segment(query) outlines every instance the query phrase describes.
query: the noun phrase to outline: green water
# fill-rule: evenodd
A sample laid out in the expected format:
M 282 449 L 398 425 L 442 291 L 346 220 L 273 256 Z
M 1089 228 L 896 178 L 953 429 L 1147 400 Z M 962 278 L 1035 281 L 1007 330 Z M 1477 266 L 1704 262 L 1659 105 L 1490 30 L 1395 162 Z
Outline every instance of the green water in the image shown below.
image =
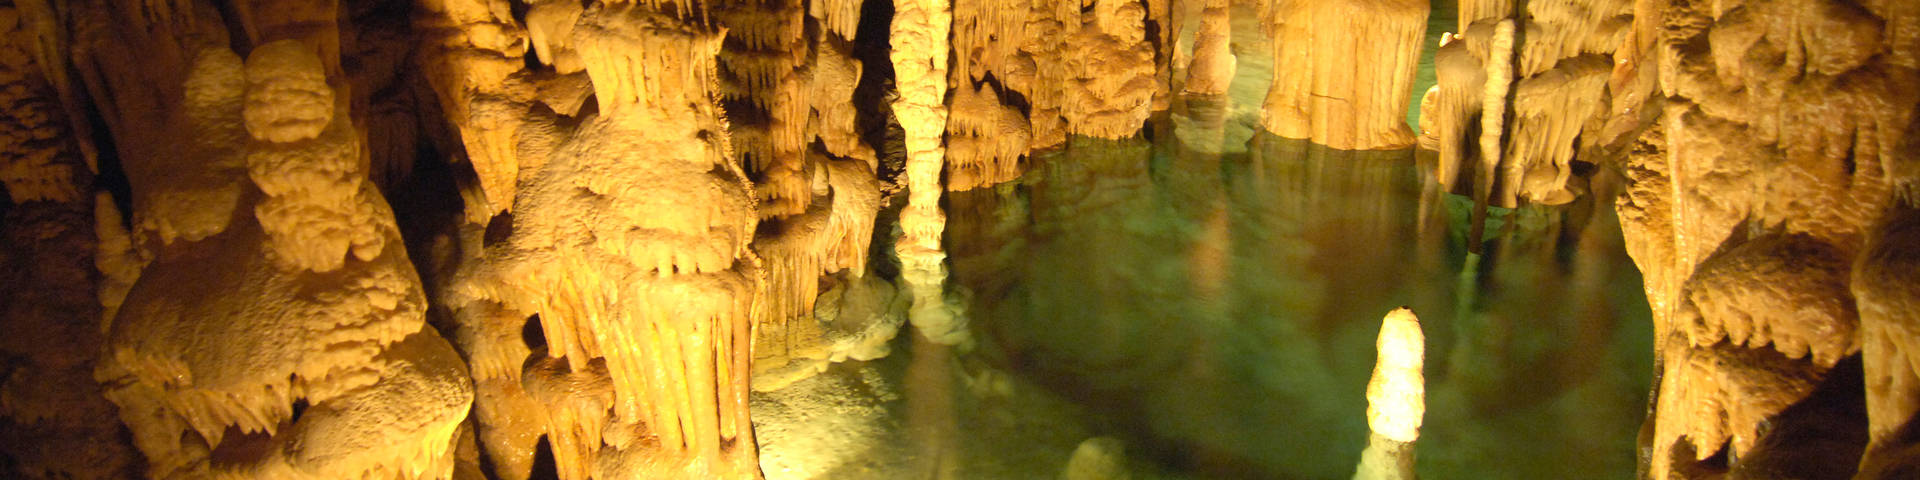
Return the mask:
M 1486 257 L 1467 254 L 1464 230 L 1468 203 L 1430 189 L 1410 152 L 1338 152 L 1259 134 L 1248 147 L 1078 139 L 1063 152 L 1043 158 L 1017 185 L 950 195 L 948 236 L 955 283 L 971 293 L 972 319 L 992 362 L 1092 412 L 1095 433 L 1124 438 L 1149 465 L 1175 477 L 1338 478 L 1349 476 L 1366 442 L 1365 393 L 1380 316 L 1405 304 L 1420 314 L 1427 337 L 1428 410 L 1417 465 L 1427 478 L 1620 478 L 1632 475 L 1634 440 L 1650 379 L 1650 323 L 1636 272 L 1622 250 L 1609 208 L 1508 211 L 1491 230 Z M 1155 138 L 1208 138 L 1206 122 L 1162 124 Z
M 1653 367 L 1650 317 L 1637 272 L 1624 252 L 1610 200 L 1582 200 L 1563 207 L 1498 210 L 1489 218 L 1483 255 L 1468 254 L 1469 200 L 1437 191 L 1427 159 L 1410 152 L 1342 152 L 1256 133 L 1260 105 L 1272 74 L 1270 50 L 1250 12 L 1236 11 L 1234 49 L 1241 61 L 1227 97 L 1179 99 L 1141 135 L 1125 140 L 1072 139 L 1065 148 L 1036 156 L 1021 179 L 994 188 L 949 193 L 944 200 L 952 296 L 965 306 L 976 344 L 970 352 L 929 346 L 904 329 L 892 357 L 837 364 L 821 375 L 753 399 L 763 465 L 769 478 L 1056 478 L 1082 440 L 1108 436 L 1124 446 L 1124 467 L 1135 478 L 1350 479 L 1367 441 L 1365 387 L 1375 360 L 1374 343 L 1383 314 L 1403 304 L 1419 314 L 1426 337 L 1427 409 L 1414 465 L 1428 479 L 1631 478 Z M 1436 4 L 1408 121 L 1417 125 L 1417 101 L 1432 81 L 1431 47 L 1454 23 L 1452 1 Z

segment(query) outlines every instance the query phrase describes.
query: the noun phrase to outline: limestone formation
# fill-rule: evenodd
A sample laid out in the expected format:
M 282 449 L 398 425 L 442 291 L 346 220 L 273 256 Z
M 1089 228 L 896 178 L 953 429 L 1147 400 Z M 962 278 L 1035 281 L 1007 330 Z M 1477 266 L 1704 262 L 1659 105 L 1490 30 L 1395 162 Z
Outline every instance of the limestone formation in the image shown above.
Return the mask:
M 1383 320 L 1376 343 L 1377 358 L 1373 374 L 1367 386 L 1369 441 L 1354 475 L 1354 479 L 1413 479 L 1414 443 L 1418 438 L 1426 406 L 1424 373 L 1425 339 L 1418 319 L 1409 308 L 1402 307 L 1389 312 Z
M 1908 199 L 1896 202 L 1871 232 L 1863 252 L 1851 269 L 1851 288 L 1860 313 L 1860 341 L 1867 402 L 1869 444 L 1862 462 L 1864 474 L 1876 469 L 1870 467 L 1913 467 L 1915 444 L 1906 432 L 1914 418 L 1920 415 L 1920 368 L 1916 368 L 1913 340 L 1920 337 L 1911 316 L 1920 298 L 1920 255 L 1913 247 L 1920 234 L 1920 213 Z
M 1270 8 L 1265 22 L 1277 48 L 1273 82 L 1261 116 L 1263 128 L 1284 138 L 1304 139 L 1336 148 L 1352 150 L 1398 149 L 1414 145 L 1414 135 L 1404 119 L 1430 7 L 1424 2 L 1409 0 L 1347 0 L 1333 1 L 1281 0 Z
M 570 39 L 594 85 L 597 113 L 587 115 L 515 189 L 512 235 L 486 249 L 484 263 L 456 286 L 464 296 L 500 305 L 506 312 L 473 311 L 483 315 L 538 315 L 546 346 L 533 352 L 520 377 L 524 392 L 544 410 L 546 434 L 562 479 L 627 475 L 750 476 L 757 471 L 745 403 L 752 312 L 759 300 L 760 265 L 747 249 L 756 221 L 750 185 L 734 159 L 716 93 L 716 60 L 722 38 L 714 26 L 646 6 L 595 5 L 582 13 Z
M 145 204 L 136 197 L 134 243 L 153 259 L 138 275 L 111 323 L 105 353 L 96 372 L 149 462 L 150 477 L 195 478 L 216 474 L 252 478 L 334 478 L 345 476 L 447 477 L 452 473 L 455 431 L 465 419 L 472 389 L 458 356 L 424 321 L 425 300 L 385 201 L 369 181 L 362 140 L 352 127 L 346 104 L 312 43 L 280 39 L 254 47 L 245 64 L 227 47 L 201 45 L 191 51 L 191 63 L 169 90 L 181 95 L 158 104 L 179 106 L 149 113 L 123 104 L 113 131 L 129 133 L 116 144 L 129 170 L 155 173 L 129 178 L 149 191 Z M 89 31 L 78 40 L 89 49 L 139 48 L 163 63 L 173 43 L 115 44 L 113 35 L 138 35 L 138 27 Z M 128 99 L 136 84 L 153 81 L 124 71 L 98 70 L 95 96 Z M 114 12 L 92 8 L 81 12 L 103 18 Z M 202 179 L 189 183 L 167 182 L 172 177 Z M 164 118 L 183 119 L 173 125 L 151 123 Z
M 941 41 L 947 37 L 952 23 L 950 5 L 944 0 L 896 0 L 892 31 L 892 57 L 899 96 L 892 104 L 893 113 L 905 131 L 907 204 L 900 218 L 901 235 L 895 244 L 905 282 L 912 298 L 911 322 L 927 338 L 941 344 L 960 344 L 970 341 L 964 318 L 945 301 L 946 264 L 941 238 L 946 218 L 939 204 L 942 193 L 941 174 L 946 150 L 941 141 L 947 123 L 948 111 L 943 99 L 947 86 L 948 49 Z
M 63 59 L 36 55 L 32 16 L 23 19 L 20 9 L 0 6 L 0 87 L 0 175 L 0 186 L 8 193 L 0 210 L 0 321 L 6 332 L 0 338 L 0 410 L 0 465 L 0 475 L 27 478 L 137 478 L 144 465 L 139 453 L 120 439 L 126 432 L 91 374 L 103 339 L 97 318 L 103 308 L 95 299 L 112 288 L 92 278 L 95 260 L 111 263 L 95 240 L 93 196 L 87 193 L 96 180 L 68 124 L 62 102 L 40 62 L 57 61 L 57 69 L 65 66 Z M 118 229 L 123 219 L 115 212 L 105 220 Z
M 1237 60 L 1229 49 L 1231 37 L 1230 0 L 1210 0 L 1205 2 L 1201 14 L 1199 30 L 1195 34 L 1193 55 L 1188 67 L 1188 76 L 1183 88 L 1186 93 L 1204 95 L 1219 95 L 1225 93 L 1236 71 Z
M 1048 363 L 1032 343 L 1069 344 L 1083 370 L 1136 390 L 1165 376 L 1222 388 L 1231 369 L 1182 361 L 1173 347 L 1236 350 L 1226 325 L 1193 325 L 1182 310 L 1285 307 L 1286 299 L 1236 298 L 1235 275 L 1309 277 L 1290 263 L 1235 265 L 1237 252 L 1298 228 L 1332 237 L 1398 238 L 1393 207 L 1372 199 L 1348 213 L 1324 212 L 1321 187 L 1386 192 L 1402 187 L 1362 159 L 1404 163 L 1416 143 L 1437 157 L 1418 220 L 1426 271 L 1443 264 L 1447 194 L 1473 196 L 1468 250 L 1514 246 L 1482 239 L 1497 206 L 1579 217 L 1612 200 L 1653 315 L 1656 379 L 1642 444 L 1648 478 L 1787 476 L 1857 464 L 1861 478 L 1903 478 L 1920 464 L 1920 357 L 1911 327 L 1920 231 L 1920 3 L 1898 0 L 1460 0 L 1454 30 L 1423 46 L 1431 2 L 1416 0 L 436 0 L 0 0 L 0 312 L 0 476 L 99 478 L 762 478 L 749 395 L 796 386 L 837 362 L 876 360 L 913 341 L 912 449 L 933 474 L 957 471 L 953 392 L 1008 399 L 1019 383 L 996 369 Z M 1048 285 L 1023 291 L 989 259 L 1039 252 L 1101 263 L 1126 261 L 1107 251 L 1059 252 L 1062 238 L 1105 247 L 1166 240 L 1186 246 L 1163 272 L 1191 277 L 1190 300 L 1149 295 L 1091 309 L 1159 321 L 1153 333 L 1052 311 L 1030 331 L 969 324 L 969 307 L 1000 307 L 1015 292 L 1064 294 L 1140 282 L 1111 270 L 1028 272 Z M 1371 435 L 1355 478 L 1409 478 L 1426 408 L 1423 333 L 1410 311 L 1396 310 L 1383 321 L 1366 415 Z M 1179 465 L 1232 469 L 1295 454 L 1220 442 L 1242 426 L 1206 421 L 1179 433 L 1200 447 Z M 1116 438 L 1096 438 L 1041 463 L 1069 478 L 1124 478 L 1132 467 Z M 1169 229 L 1108 222 L 1023 239 L 1021 226 L 1121 208 L 1169 208 L 1183 218 Z M 1275 72 L 1259 106 L 1227 96 L 1237 73 Z M 1468 341 L 1452 351 L 1446 369 L 1471 373 L 1499 357 Z M 1357 248 L 1318 240 L 1284 255 L 1360 258 Z M 1422 49 L 1432 47 L 1437 86 L 1412 92 Z M 1609 291 L 1586 278 L 1574 294 L 1585 301 Z M 1402 120 L 1419 92 L 1420 137 Z M 1334 266 L 1392 272 L 1391 259 Z M 1560 238 L 1516 248 L 1549 256 Z M 950 286 L 948 269 L 988 279 Z M 946 208 L 976 223 L 948 230 Z
M 1424 339 L 1418 319 L 1409 309 L 1403 307 L 1390 312 L 1383 321 L 1376 345 L 1378 355 L 1375 368 L 1367 390 L 1369 428 L 1373 432 L 1396 441 L 1409 443 L 1418 439 L 1419 430 L 1425 408 L 1424 379 L 1422 371 L 1424 364 Z
M 1435 58 L 1439 83 L 1421 106 L 1438 114 L 1428 134 L 1442 156 L 1435 175 L 1446 185 L 1453 187 L 1467 166 L 1477 173 L 1471 182 L 1476 192 L 1484 189 L 1491 205 L 1510 207 L 1523 203 L 1562 205 L 1580 194 L 1571 180 L 1576 159 L 1596 164 L 1594 147 L 1602 142 L 1601 124 L 1611 118 L 1630 119 L 1639 115 L 1610 109 L 1609 99 L 1646 101 L 1631 85 L 1614 81 L 1617 76 L 1629 76 L 1636 70 L 1613 67 L 1618 54 L 1622 65 L 1632 65 L 1641 49 L 1635 36 L 1633 2 L 1622 0 L 1559 0 L 1516 3 L 1509 1 L 1470 1 L 1461 3 L 1457 34 L 1445 34 Z M 1480 125 L 1478 137 L 1470 134 L 1474 124 Z
M 1898 452 L 1898 446 L 1883 443 L 1892 425 L 1906 421 L 1893 380 L 1905 369 L 1888 362 L 1901 357 L 1884 314 L 1887 282 L 1872 268 L 1898 256 L 1872 234 L 1875 221 L 1901 218 L 1894 192 L 1907 182 L 1915 102 L 1920 93 L 1911 53 L 1920 47 L 1910 32 L 1920 13 L 1898 2 L 1855 3 L 1778 1 L 1719 6 L 1675 1 L 1640 6 L 1630 31 L 1608 83 L 1630 98 L 1653 99 L 1632 89 L 1645 69 L 1656 68 L 1660 101 L 1608 108 L 1617 115 L 1639 108 L 1660 108 L 1658 120 L 1639 134 L 1625 161 L 1631 184 L 1619 203 L 1628 250 L 1645 274 L 1647 295 L 1654 308 L 1657 354 L 1663 369 L 1652 414 L 1650 473 L 1657 479 L 1739 467 L 1738 462 L 1793 403 L 1814 402 L 1814 387 L 1841 358 L 1860 350 L 1867 369 L 1868 413 L 1879 441 L 1874 452 Z M 1651 59 L 1632 46 L 1653 43 Z M 1608 135 L 1633 131 L 1608 125 Z M 1727 464 L 1711 458 L 1724 449 Z

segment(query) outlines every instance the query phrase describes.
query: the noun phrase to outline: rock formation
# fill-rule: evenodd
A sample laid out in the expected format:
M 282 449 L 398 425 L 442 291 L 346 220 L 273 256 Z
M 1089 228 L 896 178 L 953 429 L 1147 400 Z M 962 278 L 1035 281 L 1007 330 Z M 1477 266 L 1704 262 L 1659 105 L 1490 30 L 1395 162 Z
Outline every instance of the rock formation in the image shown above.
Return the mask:
M 471 384 L 457 355 L 424 321 L 425 300 L 386 202 L 370 181 L 364 141 L 354 126 L 338 74 L 337 45 L 327 31 L 287 27 L 333 10 L 271 12 L 237 19 L 259 37 L 245 61 L 216 39 L 206 17 L 144 18 L 115 6 L 81 5 L 72 13 L 86 25 L 74 37 L 92 97 L 116 101 L 102 106 L 135 194 L 131 242 L 120 244 L 105 214 L 102 245 L 128 245 L 147 263 L 122 299 L 102 299 L 120 308 L 108 322 L 105 353 L 96 372 L 157 478 L 198 478 L 216 474 L 254 478 L 335 478 L 343 476 L 448 477 L 454 468 L 454 440 L 471 400 Z
M 64 58 L 39 56 L 40 42 L 33 14 L 23 15 L 20 6 L 0 7 L 0 67 L 0 117 L 0 185 L 7 194 L 0 215 L 0 294 L 0 313 L 7 333 L 0 337 L 0 411 L 0 459 L 0 475 L 28 478 L 137 478 L 143 467 L 139 454 L 127 443 L 114 441 L 126 433 L 91 375 L 103 338 L 99 322 L 101 307 L 95 295 L 112 289 L 93 280 L 95 256 L 93 189 L 95 176 L 73 135 L 59 92 L 47 75 L 47 60 L 55 72 L 65 67 Z M 118 229 L 123 219 L 115 212 L 105 219 Z
M 1077 327 L 985 336 L 968 323 L 969 296 L 1007 297 L 1023 277 L 991 275 L 989 257 L 1047 253 L 1099 264 L 1130 243 L 1175 243 L 1181 291 L 1091 308 L 1105 315 L 1181 318 L 1175 306 L 1223 310 L 1238 277 L 1324 274 L 1240 255 L 1275 232 L 1398 238 L 1397 209 L 1371 197 L 1329 208 L 1330 192 L 1398 189 L 1385 165 L 1406 165 L 1416 142 L 1438 155 L 1425 209 L 1445 208 L 1448 191 L 1473 196 L 1475 254 L 1496 207 L 1548 206 L 1558 215 L 1614 200 L 1653 311 L 1658 378 L 1645 437 L 1649 477 L 1788 475 L 1798 465 L 1858 464 L 1864 478 L 1898 478 L 1919 463 L 1920 368 L 1905 315 L 1913 309 L 1920 121 L 1920 4 L 1897 0 L 1463 0 L 1455 33 L 1423 46 L 1430 3 L 1416 0 L 990 0 L 17 0 L 0 2 L 0 218 L 0 307 L 8 321 L 0 359 L 0 475 L 101 478 L 609 477 L 750 478 L 761 476 L 748 393 L 781 389 L 841 361 L 882 358 L 909 321 L 929 354 L 912 368 L 947 395 L 953 361 L 1072 343 L 1051 366 L 1103 372 L 1103 381 L 1145 383 L 1186 364 L 1134 341 L 1224 349 L 1225 327 L 1112 322 L 1059 303 L 1034 308 Z M 1376 437 L 1358 476 L 1406 475 L 1424 410 L 1418 321 L 1397 310 L 1383 326 L 1368 418 Z M 1028 246 L 1014 225 L 1127 208 L 1177 209 L 1182 224 L 1146 237 L 1110 216 Z M 1078 271 L 1028 272 L 1061 295 L 1151 282 Z M 1438 85 L 1421 95 L 1419 139 L 1405 123 L 1420 51 L 1432 47 Z M 1070 472 L 1124 475 L 1116 441 L 1093 440 Z M 1226 93 L 1241 70 L 1273 75 L 1257 117 Z M 1289 246 L 1289 260 L 1359 254 L 1334 238 Z M 911 408 L 934 424 L 952 424 L 951 401 L 920 397 Z M 949 232 L 945 208 L 989 220 Z M 963 385 L 990 394 L 1009 384 L 984 373 Z M 1446 228 L 1422 211 L 1421 237 L 1444 240 Z M 1378 260 L 1341 266 L 1383 276 L 1394 262 Z M 1301 288 L 1352 289 L 1372 276 L 1348 283 L 1304 280 Z M 950 287 L 949 269 L 994 278 Z M 921 454 L 953 445 L 951 432 L 929 436 Z M 1207 443 L 1225 454 L 1292 454 Z M 1851 394 L 1863 398 L 1865 423 L 1852 421 Z M 1066 252 L 1067 239 L 1103 248 Z
M 1624 161 L 1631 183 L 1619 202 L 1628 248 L 1644 273 L 1656 324 L 1656 349 L 1662 372 L 1652 416 L 1650 471 L 1655 478 L 1689 477 L 1702 472 L 1741 470 L 1740 460 L 1768 439 L 1766 425 L 1784 422 L 1790 405 L 1822 402 L 1815 388 L 1841 358 L 1862 351 L 1875 452 L 1896 453 L 1904 443 L 1890 434 L 1911 415 L 1896 384 L 1911 368 L 1899 362 L 1897 325 L 1883 312 L 1900 295 L 1881 268 L 1902 257 L 1885 240 L 1899 236 L 1903 207 L 1889 209 L 1908 180 L 1915 98 L 1920 96 L 1913 56 L 1920 46 L 1912 32 L 1920 11 L 1897 2 L 1856 3 L 1779 1 L 1717 6 L 1685 2 L 1656 2 L 1636 8 L 1638 25 L 1624 48 L 1653 33 L 1652 55 L 1620 55 L 1610 84 L 1635 85 L 1636 70 L 1657 67 L 1657 87 L 1665 102 L 1641 104 L 1661 110 L 1656 123 L 1639 135 Z M 1649 98 L 1629 89 L 1616 96 Z
M 1417 0 L 1345 0 L 1333 1 L 1281 0 L 1271 5 L 1265 22 L 1277 48 L 1273 82 L 1262 115 L 1262 125 L 1268 131 L 1285 138 L 1304 139 L 1336 148 L 1354 150 L 1395 149 L 1413 146 L 1415 138 L 1404 120 L 1430 6 Z
M 1432 129 L 1424 132 L 1442 155 L 1435 174 L 1443 184 L 1453 188 L 1470 166 L 1472 189 L 1492 205 L 1511 207 L 1521 202 L 1554 205 L 1567 203 L 1580 194 L 1577 183 L 1569 184 L 1578 155 L 1594 155 L 1595 145 L 1601 144 L 1601 124 L 1614 116 L 1630 118 L 1608 109 L 1610 97 L 1631 97 L 1624 85 L 1610 85 L 1616 53 L 1637 54 L 1641 50 L 1631 45 L 1635 17 L 1632 2 L 1623 0 L 1483 1 L 1461 2 L 1457 34 L 1444 35 L 1435 60 L 1439 83 L 1422 102 L 1423 111 L 1433 111 Z M 1598 158 L 1581 158 L 1595 164 Z
M 1413 479 L 1413 445 L 1418 439 L 1426 404 L 1424 374 L 1425 338 L 1417 318 L 1410 309 L 1403 307 L 1389 312 L 1383 320 L 1376 343 L 1377 359 L 1373 374 L 1367 386 L 1369 441 L 1354 475 L 1354 479 Z

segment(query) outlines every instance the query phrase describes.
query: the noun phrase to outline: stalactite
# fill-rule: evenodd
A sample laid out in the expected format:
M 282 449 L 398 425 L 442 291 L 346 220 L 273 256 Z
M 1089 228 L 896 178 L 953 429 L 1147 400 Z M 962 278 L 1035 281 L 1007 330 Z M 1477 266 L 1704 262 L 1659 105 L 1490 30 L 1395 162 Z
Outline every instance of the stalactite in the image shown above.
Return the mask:
M 820 20 L 821 24 L 826 28 L 843 39 L 854 39 L 858 26 L 863 2 L 858 0 L 820 0 L 810 2 L 810 15 Z
M 956 84 L 952 97 L 947 128 L 947 190 L 958 191 L 990 186 L 1014 179 L 1020 174 L 1020 162 L 1028 153 L 1031 123 L 1018 109 L 1004 103 L 993 85 L 976 85 L 967 80 Z
M 1462 172 L 1461 161 L 1486 147 L 1470 143 L 1468 126 L 1478 117 L 1483 137 L 1490 117 L 1512 117 L 1501 121 L 1503 141 L 1495 173 L 1489 174 L 1482 165 L 1472 182 L 1496 184 L 1489 204 L 1511 208 L 1523 202 L 1555 205 L 1566 203 L 1581 194 L 1569 186 L 1575 156 L 1601 142 L 1598 130 L 1609 116 L 1638 119 L 1638 115 L 1609 110 L 1609 96 L 1625 94 L 1625 86 L 1612 83 L 1614 55 L 1623 49 L 1631 51 L 1631 2 L 1620 0 L 1556 0 L 1525 3 L 1525 18 L 1517 18 L 1512 1 L 1471 1 L 1460 6 L 1460 35 L 1445 35 L 1435 61 L 1439 84 L 1422 108 L 1432 107 L 1439 117 L 1432 119 L 1431 141 L 1442 155 L 1435 174 L 1451 188 Z M 1515 93 L 1510 101 L 1499 101 L 1504 110 L 1483 110 L 1496 102 L 1490 96 L 1495 83 L 1505 84 Z M 1501 46 L 1499 23 L 1512 21 L 1515 41 L 1509 49 Z M 1505 66 L 1500 72 L 1490 69 L 1495 63 Z
M 955 57 L 948 83 L 951 87 L 947 105 L 950 114 L 947 120 L 946 188 L 955 192 L 1007 181 L 1018 173 L 1019 162 L 1027 153 L 1031 127 L 1027 116 L 1000 93 L 1007 85 L 1026 81 L 1032 73 L 1019 47 L 1027 34 L 1029 10 L 1025 1 L 1003 2 L 986 1 L 954 3 L 951 49 Z
M 1236 70 L 1237 59 L 1230 49 L 1231 31 L 1230 0 L 1206 0 L 1201 12 L 1200 27 L 1194 38 L 1194 53 L 1188 68 L 1188 76 L 1183 88 L 1186 93 L 1201 95 L 1221 95 L 1226 93 Z
M 1415 138 L 1404 120 L 1429 8 L 1425 2 L 1398 0 L 1286 1 L 1274 5 L 1268 22 L 1277 50 L 1274 83 L 1268 94 L 1262 116 L 1263 128 L 1285 138 L 1306 139 L 1336 148 L 1353 150 L 1396 149 L 1412 146 Z
M 478 186 L 484 204 L 468 206 L 470 213 L 483 219 L 511 209 L 520 172 L 517 135 L 525 122 L 516 112 L 525 110 L 535 93 L 519 73 L 523 71 L 529 42 L 525 28 L 515 22 L 508 9 L 484 0 L 425 0 L 418 4 L 421 29 L 426 31 L 421 65 L 449 121 L 457 128 L 466 159 L 479 179 Z
M 730 118 L 736 131 L 754 129 L 755 133 L 735 137 L 734 145 L 753 175 L 762 219 L 804 214 L 811 200 L 811 170 L 818 167 L 807 163 L 808 121 L 812 105 L 809 100 L 811 72 L 808 63 L 811 44 L 805 37 L 806 10 L 799 0 L 743 1 L 715 11 L 718 22 L 728 30 L 729 41 L 720 56 L 724 96 L 735 102 Z
M 1067 62 L 1067 56 L 1074 52 L 1072 39 L 1081 29 L 1080 6 L 1072 2 L 1057 2 L 1033 0 L 1024 26 L 1025 36 L 1019 50 L 1025 58 L 1014 65 L 1031 65 L 1031 69 L 1021 68 L 1011 69 L 1007 76 L 1007 86 L 1025 95 L 1030 105 L 1029 114 L 1031 138 L 1030 147 L 1035 150 L 1060 146 L 1067 140 L 1068 128 L 1064 115 L 1069 89 L 1068 84 L 1076 73 Z
M 1480 123 L 1478 142 L 1479 159 L 1474 187 L 1474 199 L 1478 208 L 1483 209 L 1496 198 L 1505 199 L 1505 195 L 1495 196 L 1495 181 L 1499 166 L 1506 158 L 1500 144 L 1504 134 L 1511 75 L 1511 59 L 1515 46 L 1515 26 L 1512 20 L 1503 20 L 1495 26 L 1490 43 L 1490 51 L 1484 64 L 1486 80 L 1481 94 Z M 1479 235 L 1474 235 L 1476 243 Z M 1509 203 L 1500 206 L 1513 206 Z

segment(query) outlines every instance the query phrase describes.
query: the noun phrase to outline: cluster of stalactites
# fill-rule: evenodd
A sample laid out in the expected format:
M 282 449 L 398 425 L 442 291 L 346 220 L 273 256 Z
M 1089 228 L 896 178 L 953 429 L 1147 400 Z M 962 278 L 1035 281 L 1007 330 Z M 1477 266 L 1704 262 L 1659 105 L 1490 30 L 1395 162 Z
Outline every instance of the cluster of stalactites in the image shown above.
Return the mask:
M 545 426 L 516 429 L 544 432 L 554 449 L 558 474 L 567 479 L 668 474 L 702 477 L 751 475 L 754 449 L 745 406 L 750 323 L 761 303 L 763 271 L 748 248 L 757 224 L 751 186 L 734 157 L 727 122 L 717 101 L 723 37 L 718 26 L 645 5 L 594 5 L 582 10 L 570 41 L 591 81 L 601 108 L 549 148 L 552 156 L 522 176 L 515 199 L 514 230 L 450 294 L 465 301 L 471 319 L 507 325 L 535 313 L 547 344 L 542 351 L 486 345 L 513 341 L 498 325 L 480 333 L 467 348 L 491 353 L 481 367 L 491 370 L 519 368 L 511 357 L 522 352 L 537 357 L 518 373 L 519 386 L 495 385 L 484 417 L 512 421 L 514 414 L 499 409 L 536 404 Z M 509 437 L 489 442 L 513 446 Z
M 427 0 L 419 3 L 418 27 L 423 33 L 422 66 L 445 114 L 458 132 L 464 157 L 477 176 L 476 195 L 471 198 L 467 210 L 471 219 L 479 223 L 512 207 L 523 158 L 518 151 L 518 134 L 528 122 L 522 113 L 535 94 L 521 76 L 530 44 L 528 30 L 517 23 L 505 5 L 481 0 Z M 528 13 L 528 22 L 539 22 L 547 54 L 540 57 L 549 64 L 566 65 L 560 57 L 578 58 L 565 28 L 546 20 L 565 16 L 566 1 L 538 2 Z
M 164 20 L 165 28 L 110 23 L 123 12 L 93 5 L 74 9 L 76 57 L 91 90 L 100 105 L 135 192 L 133 232 L 118 229 L 118 213 L 103 196 L 96 221 L 102 228 L 100 264 L 113 285 L 99 296 L 107 308 L 121 307 L 106 327 L 110 337 L 95 377 L 104 383 L 156 477 L 221 475 L 252 478 L 443 477 L 451 474 L 454 429 L 464 420 L 471 391 L 459 359 L 423 321 L 425 303 L 404 250 L 397 248 L 398 230 L 380 195 L 368 183 L 363 143 L 332 80 L 338 78 L 337 41 L 331 29 L 298 26 L 317 17 L 329 26 L 336 16 L 330 6 L 272 11 L 238 11 L 234 20 L 256 42 L 247 60 L 199 35 L 223 23 L 208 9 Z M 246 453 L 215 460 L 211 450 L 232 442 L 265 443 L 233 447 Z M 159 92 L 162 98 L 137 100 L 130 92 Z M 295 401 L 312 404 L 295 422 Z M 265 434 L 258 438 L 229 436 L 232 431 Z
M 1014 105 L 1003 100 L 1000 91 L 1016 84 L 1031 90 L 1035 59 L 1021 50 L 1028 33 L 1029 1 L 1016 0 L 1001 2 L 963 2 L 954 4 L 951 48 L 956 58 L 948 77 L 952 91 L 947 102 L 950 113 L 947 126 L 946 188 L 957 192 L 1011 180 L 1018 172 L 1018 162 L 1028 153 L 1031 128 L 1030 120 Z
M 1616 0 L 1560 0 L 1526 3 L 1526 18 L 1519 19 L 1511 1 L 1462 3 L 1458 34 L 1445 34 L 1436 61 L 1438 84 L 1423 97 L 1421 109 L 1434 118 L 1423 118 L 1422 143 L 1441 152 L 1436 174 L 1442 183 L 1452 188 L 1469 161 L 1479 173 L 1471 181 L 1476 191 L 1485 189 L 1490 204 L 1512 207 L 1520 203 L 1563 204 L 1580 195 L 1579 185 L 1570 183 L 1576 154 L 1591 150 L 1602 136 L 1597 131 L 1611 113 L 1606 100 L 1621 93 L 1609 91 L 1616 51 L 1636 49 L 1629 42 L 1632 29 L 1631 2 Z M 1482 125 L 1480 138 L 1468 138 L 1475 121 Z
M 1138 0 L 1095 0 L 1090 12 L 1081 15 L 1079 28 L 1069 39 L 1071 53 L 1062 59 L 1067 73 L 1068 85 L 1061 111 L 1069 131 L 1074 134 L 1102 138 L 1123 138 L 1137 133 L 1153 110 L 1155 96 L 1163 94 L 1166 86 L 1157 84 L 1156 49 L 1147 34 L 1147 6 Z
M 807 213 L 785 219 L 778 227 L 764 229 L 754 245 L 754 251 L 764 259 L 767 280 L 765 300 L 755 334 L 755 354 L 757 371 L 770 371 L 792 360 L 806 359 L 825 360 L 831 355 L 821 322 L 813 321 L 815 304 L 820 295 L 821 275 L 844 271 L 847 278 L 859 278 L 865 275 L 869 247 L 880 204 L 880 186 L 865 162 L 854 160 L 828 160 L 816 158 L 816 162 L 824 165 L 817 198 Z
M 807 10 L 800 0 L 778 0 L 767 2 L 740 2 L 715 11 L 719 23 L 727 28 L 727 46 L 720 53 L 722 95 L 738 107 L 732 113 L 735 148 L 752 173 L 762 218 L 784 217 L 805 212 L 811 200 L 811 175 L 805 152 L 810 110 L 811 43 L 806 37 Z
M 1872 443 L 1863 464 L 1862 477 L 1873 478 L 1909 444 L 1887 435 L 1887 425 L 1906 423 L 1915 413 L 1910 334 L 1885 309 L 1911 301 L 1911 291 L 1886 287 L 1888 266 L 1902 265 L 1911 248 L 1893 247 L 1912 215 L 1898 191 L 1912 180 L 1914 102 L 1920 91 L 1911 61 L 1920 44 L 1920 8 L 1906 2 L 1851 3 L 1790 1 L 1721 5 L 1644 1 L 1629 39 L 1649 44 L 1647 62 L 1656 62 L 1660 115 L 1627 159 L 1630 188 L 1619 204 L 1627 249 L 1645 273 L 1663 371 L 1654 415 L 1651 476 L 1667 479 L 1725 448 L 1733 459 L 1750 458 L 1771 445 L 1763 424 L 1780 425 L 1794 403 L 1803 403 L 1840 357 L 1861 351 Z M 1620 80 L 1640 57 L 1637 53 L 1616 66 L 1614 86 L 1632 83 Z

